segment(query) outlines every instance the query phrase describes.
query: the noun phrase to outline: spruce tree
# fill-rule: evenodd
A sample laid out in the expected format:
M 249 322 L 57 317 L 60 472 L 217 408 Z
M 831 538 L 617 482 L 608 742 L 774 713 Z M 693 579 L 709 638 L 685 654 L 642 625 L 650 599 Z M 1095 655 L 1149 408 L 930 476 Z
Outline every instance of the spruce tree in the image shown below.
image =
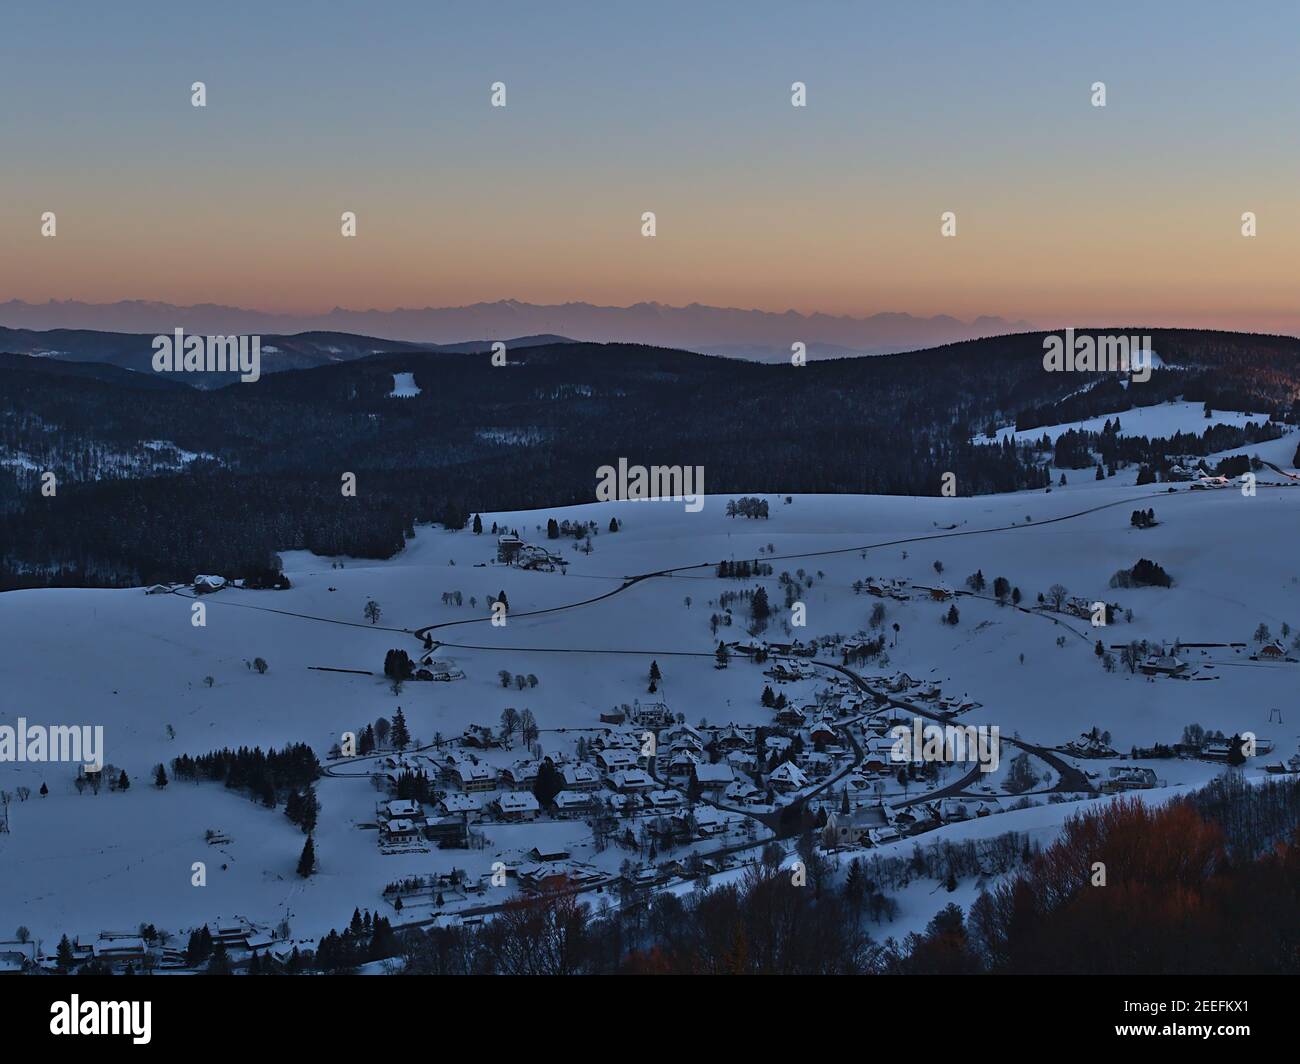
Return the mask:
M 300 877 L 307 878 L 314 873 L 316 865 L 312 836 L 309 835 L 304 845 L 297 867 L 297 872 Z
M 390 737 L 393 745 L 399 750 L 403 750 L 411 741 L 402 710 L 399 706 L 392 722 Z

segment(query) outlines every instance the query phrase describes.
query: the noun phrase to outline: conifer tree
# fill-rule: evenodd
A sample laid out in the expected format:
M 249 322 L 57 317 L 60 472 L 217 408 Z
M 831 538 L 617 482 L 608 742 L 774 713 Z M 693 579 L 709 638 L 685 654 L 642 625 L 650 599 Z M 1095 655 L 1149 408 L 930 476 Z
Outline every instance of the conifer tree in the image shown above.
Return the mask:
M 304 845 L 297 867 L 297 872 L 300 877 L 307 878 L 314 873 L 316 865 L 312 836 L 309 835 Z

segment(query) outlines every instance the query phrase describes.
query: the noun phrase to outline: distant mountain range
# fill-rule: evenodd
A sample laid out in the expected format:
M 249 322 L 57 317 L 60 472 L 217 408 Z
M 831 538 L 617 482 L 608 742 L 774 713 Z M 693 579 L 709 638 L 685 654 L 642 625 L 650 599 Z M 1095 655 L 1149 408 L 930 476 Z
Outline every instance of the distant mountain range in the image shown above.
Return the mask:
M 678 307 L 648 301 L 624 307 L 576 303 L 537 305 L 508 300 L 459 307 L 370 310 L 335 309 L 320 315 L 281 314 L 213 304 L 180 307 L 161 302 L 135 301 L 95 304 L 70 301 L 33 304 L 15 300 L 0 304 L 0 325 L 19 330 L 87 330 L 154 335 L 180 327 L 191 333 L 272 335 L 282 338 L 301 333 L 349 334 L 367 342 L 386 340 L 383 350 L 401 350 L 391 342 L 446 345 L 545 334 L 592 342 L 640 343 L 759 361 L 788 361 L 793 342 L 806 343 L 809 359 L 891 353 L 1034 329 L 1030 322 L 983 316 L 968 322 L 950 316 L 918 317 L 904 313 L 882 313 L 861 317 L 735 309 L 694 304 Z M 286 364 L 275 368 L 306 368 Z
M 0 353 L 21 355 L 66 363 L 92 363 L 145 373 L 153 377 L 168 377 L 198 388 L 218 387 L 230 383 L 230 375 L 221 373 L 152 373 L 153 341 L 158 332 L 124 333 L 82 329 L 56 329 L 45 331 L 0 327 Z M 305 332 L 292 335 L 261 334 L 261 372 L 268 373 L 314 368 L 335 363 L 348 362 L 378 354 L 488 352 L 493 341 L 484 339 L 451 344 L 418 344 L 337 332 Z M 508 351 L 565 341 L 566 338 L 546 335 L 505 338 Z M 188 335 L 200 335 L 200 329 L 185 327 Z

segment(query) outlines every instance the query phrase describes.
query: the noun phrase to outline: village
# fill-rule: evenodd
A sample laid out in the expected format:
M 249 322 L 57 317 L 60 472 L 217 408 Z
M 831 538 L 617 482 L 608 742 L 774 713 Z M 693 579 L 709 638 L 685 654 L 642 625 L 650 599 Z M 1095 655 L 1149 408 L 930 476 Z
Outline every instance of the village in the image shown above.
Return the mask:
M 308 918 L 297 901 L 272 907 L 197 902 L 202 924 L 145 909 L 153 923 L 128 934 L 110 921 L 56 924 L 69 936 L 62 963 L 115 970 L 194 970 L 197 954 L 176 941 L 199 931 L 236 965 L 288 965 L 294 950 L 309 951 L 353 909 L 394 929 L 478 925 L 529 896 L 573 892 L 598 912 L 727 883 L 775 852 L 794 876 L 810 848 L 834 863 L 900 854 L 961 832 L 996 837 L 1036 810 L 1053 817 L 1108 796 L 1175 790 L 1235 768 L 1258 776 L 1296 773 L 1282 697 L 1256 699 L 1247 718 L 1211 692 L 1256 675 L 1283 686 L 1298 657 L 1286 624 L 1215 625 L 1199 640 L 1147 615 L 1164 601 L 1153 593 L 1075 578 L 1080 594 L 1043 575 L 995 576 L 998 556 L 911 558 L 906 547 L 874 563 L 852 548 L 833 564 L 781 572 L 763 530 L 750 536 L 746 553 L 702 566 L 673 590 L 671 570 L 647 579 L 605 575 L 649 566 L 609 561 L 638 541 L 605 509 L 601 521 L 521 515 L 475 531 L 441 532 L 415 543 L 416 586 L 399 566 L 366 570 L 345 559 L 287 558 L 282 572 L 237 581 L 211 574 L 145 589 L 141 605 L 176 610 L 199 647 L 214 637 L 230 644 L 200 683 L 183 679 L 186 700 L 237 697 L 256 706 L 272 691 L 291 701 L 305 682 L 330 709 L 332 725 L 318 730 L 320 819 L 314 830 L 321 871 L 293 887 L 292 860 L 268 880 L 314 900 Z M 1107 705 L 1044 716 L 996 675 L 966 668 L 947 645 L 1015 633 L 1006 666 L 1027 672 L 1047 654 L 1139 705 L 1159 694 L 1163 724 L 1134 731 Z M 217 884 L 240 872 L 250 841 L 296 855 L 304 840 L 267 825 L 247 800 L 225 797 L 222 810 L 193 814 L 176 828 L 197 843 Z M 588 654 L 598 628 L 557 626 L 583 603 L 666 599 L 676 594 L 676 613 L 648 635 L 639 607 L 611 624 L 592 690 L 556 688 L 550 654 Z M 997 724 L 985 762 L 900 752 L 897 731 L 924 727 L 984 739 Z M 77 792 L 140 802 L 150 767 L 128 763 L 135 784 L 123 799 L 121 756 L 106 771 L 78 770 Z M 388 729 L 361 749 L 339 737 L 358 734 L 355 705 L 373 706 L 386 719 L 405 710 L 411 733 L 401 744 Z M 0 961 L 13 968 L 58 966 L 59 940 L 43 928 L 38 942 L 0 947 Z M 225 621 L 232 618 L 272 634 L 287 624 L 322 641 L 248 640 Z M 211 804 L 215 789 L 173 782 L 187 809 Z M 315 886 L 342 877 L 349 883 L 343 911 Z M 497 628 L 483 610 L 509 593 L 508 623 Z M 207 607 L 207 629 L 192 628 L 189 615 L 198 604 Z M 457 587 L 456 575 L 485 574 L 477 588 Z M 528 529 L 547 526 L 547 546 L 529 542 Z M 200 754 L 209 743 L 189 737 L 182 748 Z M 672 639 L 687 622 L 698 635 Z M 941 537 L 961 526 L 934 523 Z M 427 577 L 421 559 L 438 552 Z M 426 624 L 432 597 L 439 623 Z

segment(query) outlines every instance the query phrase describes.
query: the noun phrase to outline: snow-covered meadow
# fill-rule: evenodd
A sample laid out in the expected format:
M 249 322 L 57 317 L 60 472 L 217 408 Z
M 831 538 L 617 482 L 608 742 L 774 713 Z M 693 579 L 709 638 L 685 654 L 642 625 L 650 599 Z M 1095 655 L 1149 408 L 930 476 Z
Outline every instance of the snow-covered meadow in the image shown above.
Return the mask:
M 505 706 L 534 712 L 544 751 L 571 753 L 578 734 L 616 705 L 660 698 L 690 723 L 770 725 L 773 713 L 759 704 L 763 669 L 736 657 L 727 670 L 713 667 L 717 639 L 747 639 L 742 605 L 731 628 L 709 630 L 719 594 L 764 583 L 777 610 L 764 638 L 778 640 L 864 632 L 875 598 L 854 591 L 853 582 L 879 576 L 964 591 L 967 575 L 1003 576 L 1023 593 L 1022 609 L 963 593 L 956 626 L 941 623 L 949 607 L 921 594 L 885 602 L 888 663 L 864 666 L 866 677 L 900 671 L 980 702 L 960 722 L 992 725 L 1039 746 L 1058 747 L 1094 726 L 1111 733 L 1114 749 L 1178 741 L 1186 724 L 1272 738 L 1282 759 L 1294 753 L 1298 664 L 1251 661 L 1255 629 L 1300 626 L 1300 490 L 1261 474 L 1258 494 L 1133 485 L 1129 474 L 1035 493 L 957 498 L 768 495 L 769 519 L 727 518 L 724 497 L 710 496 L 698 514 L 672 502 L 608 503 L 523 513 L 483 513 L 482 519 L 565 555 L 566 572 L 529 572 L 495 562 L 496 536 L 422 527 L 401 555 L 383 562 L 284 553 L 289 591 L 224 590 L 204 597 L 206 625 L 194 626 L 190 593 L 146 595 L 143 590 L 28 590 L 0 595 L 0 723 L 104 725 L 105 760 L 131 776 L 127 793 L 78 794 L 67 764 L 0 764 L 3 789 L 31 788 L 30 798 L 9 804 L 10 833 L 0 835 L 0 930 L 25 925 L 39 938 L 153 924 L 177 930 L 236 914 L 269 926 L 286 917 L 296 936 L 314 936 L 346 922 L 354 907 L 387 910 L 380 891 L 392 880 L 460 867 L 484 875 L 498 859 L 513 865 L 538 843 L 568 848 L 574 858 L 614 872 L 625 853 L 596 851 L 583 821 L 483 825 L 484 849 L 382 855 L 372 827 L 378 793 L 365 778 L 319 780 L 318 874 L 303 881 L 294 872 L 303 836 L 283 815 L 215 785 L 174 781 L 162 791 L 150 786 L 153 765 L 219 748 L 308 742 L 323 760 L 342 734 L 402 708 L 417 746 L 498 720 Z M 1130 642 L 1247 644 L 1183 652 L 1204 683 L 1104 671 L 1093 647 L 1098 637 L 1108 646 Z M 423 650 L 415 631 L 432 625 L 438 654 L 467 675 L 454 683 L 411 682 L 395 695 L 381 674 L 387 649 Z M 1031 607 L 1052 584 L 1132 610 L 1108 628 Z M 946 827 L 920 841 L 973 830 L 1014 830 L 1023 819 L 1046 837 L 1077 806 L 1057 804 Z M 1174 577 L 1173 588 L 1114 589 L 1109 578 L 1141 558 L 1156 560 Z M 952 898 L 918 889 L 903 899 L 898 930 L 915 929 Z M 777 575 L 802 574 L 808 627 L 789 631 Z M 591 554 L 545 536 L 549 519 L 597 522 Z M 1208 779 L 1218 770 L 1205 762 L 1176 762 L 1162 775 L 1173 789 Z M 742 581 L 714 575 L 722 559 L 764 561 L 775 575 Z M 487 598 L 505 592 L 511 608 L 504 628 L 490 624 Z M 1135 530 L 1128 517 L 1137 508 L 1155 508 L 1158 526 Z M 502 688 L 499 671 L 538 677 L 536 687 Z M 500 768 L 525 755 L 519 746 L 483 755 Z M 646 673 L 653 658 L 664 674 L 658 695 L 647 695 Z M 232 841 L 214 848 L 203 841 L 206 829 L 222 829 Z M 190 885 L 195 861 L 207 865 L 207 886 Z M 376 625 L 362 615 L 370 599 L 382 608 Z M 442 593 L 457 591 L 463 605 L 445 605 Z M 257 656 L 269 663 L 265 675 L 248 667 Z

